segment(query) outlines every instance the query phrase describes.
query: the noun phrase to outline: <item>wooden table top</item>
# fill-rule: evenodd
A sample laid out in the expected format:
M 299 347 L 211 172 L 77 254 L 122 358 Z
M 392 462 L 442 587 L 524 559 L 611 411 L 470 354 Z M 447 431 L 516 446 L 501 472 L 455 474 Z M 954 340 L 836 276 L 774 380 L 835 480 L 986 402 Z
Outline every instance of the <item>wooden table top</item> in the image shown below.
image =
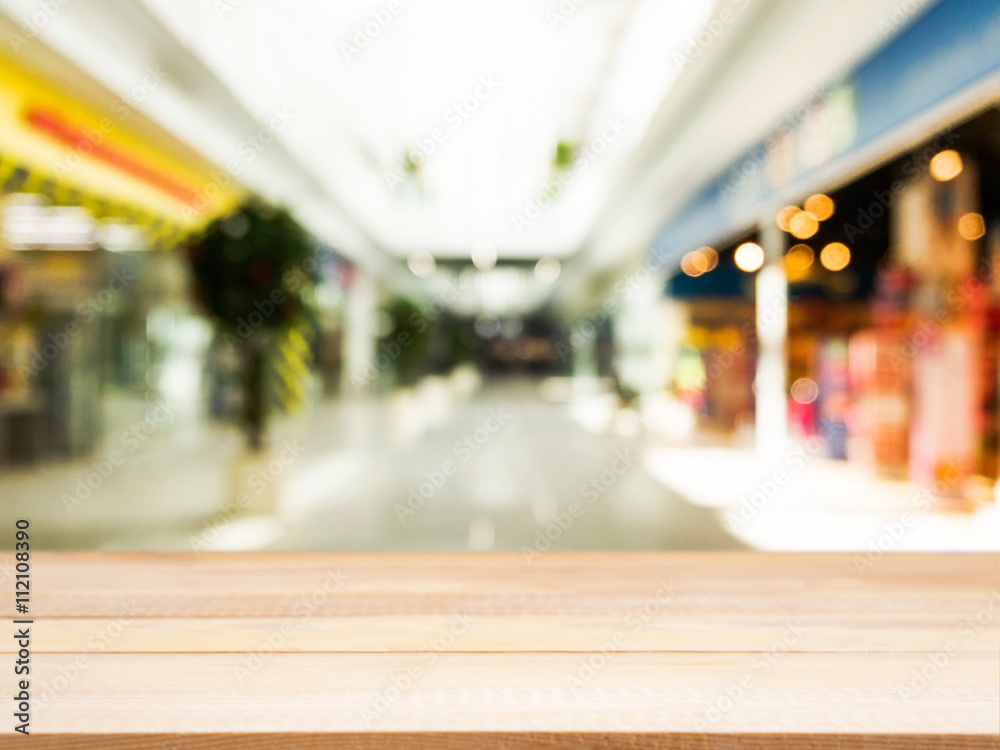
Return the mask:
M 1000 748 L 1000 554 L 888 554 L 874 561 L 853 554 L 671 553 L 543 553 L 529 560 L 519 553 L 31 553 L 31 746 L 106 748 L 504 748 Z M 0 567 L 10 589 L 2 604 L 14 630 L 13 552 L 2 552 Z M 4 695 L 16 693 L 12 668 L 18 642 L 2 638 Z M 9 703 L 0 731 L 0 746 L 19 747 Z

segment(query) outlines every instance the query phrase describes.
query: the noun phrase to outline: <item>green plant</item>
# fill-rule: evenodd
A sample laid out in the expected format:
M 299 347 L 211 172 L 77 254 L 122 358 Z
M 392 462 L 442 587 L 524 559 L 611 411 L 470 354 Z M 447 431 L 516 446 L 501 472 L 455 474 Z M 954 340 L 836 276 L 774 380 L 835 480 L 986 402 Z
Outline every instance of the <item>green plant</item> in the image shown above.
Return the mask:
M 553 158 L 553 166 L 556 171 L 560 171 L 568 169 L 573 163 L 576 158 L 577 148 L 569 142 L 561 140 L 557 142 L 555 152 Z
M 250 198 L 232 212 L 214 220 L 187 245 L 187 255 L 192 273 L 195 298 L 214 321 L 225 342 L 240 353 L 243 367 L 242 392 L 242 421 L 251 447 L 256 451 L 262 447 L 268 413 L 267 374 L 272 332 L 293 325 L 307 316 L 307 308 L 316 279 L 315 241 L 286 209 L 272 206 L 258 198 Z
M 400 297 L 391 301 L 386 310 L 392 322 L 392 330 L 380 343 L 392 348 L 394 343 L 398 345 L 398 353 L 393 361 L 398 385 L 414 385 L 427 370 L 427 354 L 430 342 L 431 322 L 412 301 Z

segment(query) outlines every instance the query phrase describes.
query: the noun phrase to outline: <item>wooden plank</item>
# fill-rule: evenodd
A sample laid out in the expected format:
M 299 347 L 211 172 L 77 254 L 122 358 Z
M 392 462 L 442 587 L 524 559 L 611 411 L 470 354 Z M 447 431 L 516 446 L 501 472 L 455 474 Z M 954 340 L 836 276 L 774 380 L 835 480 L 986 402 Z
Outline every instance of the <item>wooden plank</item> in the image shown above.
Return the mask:
M 979 735 L 924 735 L 901 738 L 882 734 L 849 735 L 832 733 L 799 735 L 764 733 L 731 733 L 708 740 L 702 733 L 610 733 L 564 732 L 556 733 L 452 732 L 400 733 L 367 732 L 363 733 L 309 733 L 277 734 L 273 733 L 197 734 L 36 735 L 26 742 L 20 738 L 6 740 L 0 734 L 0 748 L 29 746 L 43 750 L 62 750 L 69 747 L 78 750 L 384 750 L 391 747 L 400 750 L 610 750 L 614 748 L 633 750 L 775 750 L 988 750 L 996 750 L 999 741 L 992 737 Z
M 260 553 L 203 554 L 163 553 L 157 555 L 50 553 L 59 562 L 51 566 L 36 557 L 33 573 L 33 612 L 40 617 L 118 617 L 123 607 L 133 600 L 143 605 L 145 617 L 282 617 L 307 604 L 312 614 L 322 616 L 362 616 L 453 613 L 488 614 L 617 615 L 645 602 L 666 581 L 675 585 L 671 606 L 714 615 L 763 613 L 784 617 L 806 607 L 831 615 L 876 611 L 902 616 L 931 610 L 961 616 L 1000 588 L 1000 555 L 935 555 L 931 564 L 914 555 L 886 555 L 862 576 L 851 554 L 761 555 L 750 553 L 678 553 L 668 557 L 645 554 L 546 554 L 527 567 L 518 553 L 418 555 L 419 567 L 406 555 L 283 553 L 271 563 Z M 6 614 L 14 616 L 12 600 L 0 603 Z M 337 596 L 323 596 L 323 588 L 336 587 Z M 336 584 L 337 570 L 346 578 Z
M 768 663 L 757 654 L 619 653 L 602 662 L 592 654 L 427 653 L 381 654 L 293 654 L 264 652 L 255 659 L 244 654 L 91 654 L 70 682 L 73 662 L 64 655 L 37 655 L 32 662 L 37 686 L 34 725 L 38 733 L 144 732 L 267 732 L 436 731 L 577 732 L 695 732 L 697 719 L 714 732 L 949 734 L 987 734 L 996 730 L 999 713 L 996 663 L 977 654 L 957 654 L 921 692 L 909 685 L 927 661 L 927 654 L 857 654 L 787 653 Z
M 161 748 L 379 747 L 438 748 L 619 747 L 1000 748 L 1000 555 L 887 555 L 867 566 L 850 554 L 656 553 L 517 554 L 227 553 L 208 554 L 54 553 L 32 553 L 33 744 L 42 747 Z M 16 742 L 9 724 L 0 728 L 0 748 Z M 12 571 L 13 557 L 0 552 L 0 578 Z M 13 653 L 13 639 L 0 639 L 0 652 Z M 3 670 L 2 689 L 13 689 L 12 673 Z M 13 617 L 11 596 L 0 608 Z
M 804 609 L 781 617 L 764 615 L 718 616 L 665 609 L 647 622 L 637 617 L 580 615 L 502 616 L 479 616 L 458 648 L 463 651 L 532 652 L 590 652 L 608 634 L 620 630 L 629 636 L 621 648 L 626 651 L 747 651 L 768 649 L 790 621 L 799 623 L 806 632 L 792 650 L 841 652 L 876 651 L 932 651 L 956 636 L 964 621 L 975 618 L 975 612 L 945 616 L 934 612 L 908 613 L 904 618 L 892 613 L 831 617 Z M 287 624 L 281 647 L 284 652 L 388 652 L 415 651 L 449 625 L 453 616 L 447 615 L 263 618 L 147 618 L 124 610 L 119 618 L 54 618 L 37 620 L 34 630 L 40 653 L 93 652 L 235 652 L 256 650 L 265 634 L 280 633 Z M 963 651 L 1000 654 L 1000 616 L 963 641 Z M 0 641 L 0 652 L 12 653 L 17 649 L 13 641 Z

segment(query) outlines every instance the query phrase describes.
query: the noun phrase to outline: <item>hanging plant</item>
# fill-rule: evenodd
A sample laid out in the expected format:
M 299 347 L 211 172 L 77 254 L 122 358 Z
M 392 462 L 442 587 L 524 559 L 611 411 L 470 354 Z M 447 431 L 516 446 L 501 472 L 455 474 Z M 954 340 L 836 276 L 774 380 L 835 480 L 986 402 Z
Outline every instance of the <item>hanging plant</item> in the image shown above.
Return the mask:
M 553 165 L 554 171 L 559 172 L 563 171 L 571 167 L 577 156 L 578 150 L 576 146 L 566 141 L 561 140 L 557 142 L 555 151 L 553 157 Z
M 252 450 L 260 450 L 263 445 L 268 413 L 267 366 L 273 334 L 277 330 L 294 325 L 306 317 L 308 302 L 317 279 L 314 240 L 286 209 L 272 206 L 257 197 L 243 202 L 236 210 L 211 222 L 200 235 L 188 243 L 187 254 L 193 276 L 195 298 L 215 323 L 223 341 L 240 356 L 243 373 L 241 421 Z

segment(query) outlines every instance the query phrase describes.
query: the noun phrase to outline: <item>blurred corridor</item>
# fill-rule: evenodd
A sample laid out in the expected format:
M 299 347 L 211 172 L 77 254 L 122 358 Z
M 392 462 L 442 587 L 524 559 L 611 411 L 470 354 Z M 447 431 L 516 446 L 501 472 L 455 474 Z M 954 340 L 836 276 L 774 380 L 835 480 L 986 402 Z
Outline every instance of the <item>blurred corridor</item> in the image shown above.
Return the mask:
M 327 405 L 300 421 L 280 425 L 275 464 L 246 479 L 245 490 L 254 502 L 265 496 L 260 487 L 278 485 L 279 515 L 253 513 L 255 506 L 229 504 L 229 459 L 241 449 L 232 435 L 218 430 L 177 427 L 134 452 L 89 495 L 79 479 L 96 470 L 86 459 L 51 470 L 4 475 L 0 488 L 15 513 L 35 519 L 40 545 L 105 548 L 198 549 L 252 548 L 309 549 L 550 549 L 741 548 L 709 510 L 692 506 L 658 484 L 641 467 L 647 440 L 605 432 L 594 434 L 574 421 L 564 404 L 540 399 L 536 384 L 524 381 L 501 382 L 466 398 L 444 379 L 429 382 L 409 397 Z M 110 445 L 95 454 L 99 461 L 115 447 Z M 567 513 L 572 502 L 581 508 L 572 518 Z
M 60 0 L 0 0 L 0 508 L 5 519 L 27 518 L 42 547 L 111 549 L 507 549 L 530 556 L 552 549 L 847 549 L 864 561 L 901 549 L 1000 549 L 1000 34 L 1000 3 L 969 0 L 576 0 L 469 3 L 453 0 L 281 4 L 267 0 L 117 0 L 87 5 Z

